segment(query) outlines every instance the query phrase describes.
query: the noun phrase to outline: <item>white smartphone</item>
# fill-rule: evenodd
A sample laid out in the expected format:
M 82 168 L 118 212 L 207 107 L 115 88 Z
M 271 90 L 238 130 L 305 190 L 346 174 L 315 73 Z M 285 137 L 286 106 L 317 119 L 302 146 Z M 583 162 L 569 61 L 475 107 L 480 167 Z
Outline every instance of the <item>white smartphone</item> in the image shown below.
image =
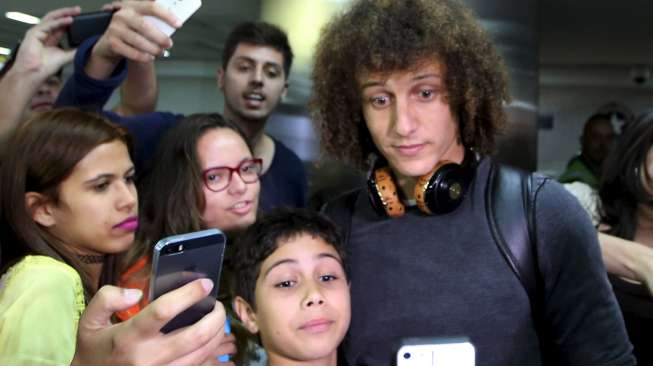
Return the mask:
M 475 349 L 467 337 L 457 337 L 455 338 L 407 338 L 402 340 L 401 345 L 396 355 L 396 366 L 475 366 Z
M 156 0 L 155 3 L 156 3 L 173 13 L 180 21 L 184 22 L 190 18 L 201 6 L 202 4 L 201 0 Z M 160 19 L 152 16 L 145 16 L 149 21 L 161 31 L 169 37 L 177 30 Z

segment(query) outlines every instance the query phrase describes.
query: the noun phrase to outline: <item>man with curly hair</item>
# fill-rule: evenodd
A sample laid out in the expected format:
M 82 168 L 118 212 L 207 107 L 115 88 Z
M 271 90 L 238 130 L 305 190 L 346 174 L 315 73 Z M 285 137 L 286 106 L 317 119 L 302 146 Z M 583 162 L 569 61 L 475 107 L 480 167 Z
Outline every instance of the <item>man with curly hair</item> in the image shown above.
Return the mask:
M 348 221 L 347 246 L 351 274 L 352 316 L 350 331 L 343 344 L 343 355 L 349 365 L 390 365 L 402 338 L 467 336 L 475 347 L 478 365 L 633 365 L 634 361 L 621 316 L 605 274 L 594 228 L 574 198 L 555 182 L 540 176 L 531 177 L 537 274 L 541 277 L 541 296 L 534 297 L 534 303 L 500 251 L 488 222 L 486 196 L 496 135 L 505 124 L 504 104 L 509 100 L 506 74 L 499 55 L 469 9 L 453 0 L 361 0 L 326 25 L 318 45 L 313 73 L 314 93 L 310 106 L 321 131 L 322 145 L 326 152 L 361 168 L 370 168 L 370 203 L 363 193 L 340 197 L 326 207 L 340 223 Z M 432 176 L 447 176 L 452 170 L 458 177 L 438 203 L 424 198 L 424 187 Z M 346 207 L 348 212 L 331 208 Z M 353 202 L 341 203 L 352 196 Z

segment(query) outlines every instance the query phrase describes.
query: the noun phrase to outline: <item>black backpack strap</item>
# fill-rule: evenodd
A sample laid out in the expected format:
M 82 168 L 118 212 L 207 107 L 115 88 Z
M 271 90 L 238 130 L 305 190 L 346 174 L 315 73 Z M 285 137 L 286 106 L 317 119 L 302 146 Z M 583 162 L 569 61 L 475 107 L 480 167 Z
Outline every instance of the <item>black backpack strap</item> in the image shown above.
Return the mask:
M 535 200 L 537 193 L 549 178 L 537 177 L 526 172 L 492 163 L 486 193 L 486 212 L 489 225 L 497 246 L 510 267 L 522 284 L 528 294 L 532 316 L 538 336 L 543 365 L 554 365 L 559 363 L 558 349 L 555 341 L 552 336 L 550 325 L 546 323 L 544 306 L 545 302 L 545 295 L 544 282 L 540 270 L 537 254 L 537 237 L 535 213 Z
M 490 168 L 489 179 L 486 192 L 486 214 L 493 237 L 501 253 L 527 292 L 534 315 L 537 319 L 540 313 L 538 308 L 541 303 L 542 284 L 537 257 L 534 204 L 531 199 L 533 188 L 533 176 L 523 171 L 493 163 Z

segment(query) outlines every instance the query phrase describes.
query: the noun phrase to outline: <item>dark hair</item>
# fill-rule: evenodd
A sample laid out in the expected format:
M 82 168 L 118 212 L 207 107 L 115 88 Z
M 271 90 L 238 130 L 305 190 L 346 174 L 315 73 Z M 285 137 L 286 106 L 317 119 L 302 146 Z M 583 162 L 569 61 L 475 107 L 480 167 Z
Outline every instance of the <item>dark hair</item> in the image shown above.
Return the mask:
M 67 107 L 37 114 L 18 126 L 7 139 L 3 148 L 0 172 L 0 242 L 2 246 L 2 265 L 3 271 L 27 255 L 44 255 L 60 260 L 70 265 L 80 274 L 87 299 L 91 296 L 97 284 L 93 284 L 77 256 L 68 249 L 67 245 L 33 220 L 25 204 L 25 196 L 27 192 L 37 192 L 45 196 L 55 204 L 59 204 L 59 186 L 71 173 L 76 165 L 93 149 L 99 145 L 117 140 L 123 142 L 131 150 L 131 143 L 125 131 L 99 114 L 89 113 Z M 117 256 L 108 254 L 106 258 L 100 283 L 114 283 L 114 262 Z
M 610 122 L 612 117 L 610 114 L 602 113 L 597 113 L 592 115 L 586 120 L 586 121 L 583 128 L 583 135 L 587 135 L 586 134 L 589 128 L 595 124 L 600 121 L 606 121 Z
M 139 217 L 141 222 L 136 237 L 136 244 L 130 252 L 125 264 L 128 266 L 149 253 L 154 243 L 164 237 L 203 229 L 202 214 L 205 203 L 202 185 L 203 179 L 197 151 L 197 142 L 208 130 L 223 128 L 234 130 L 247 143 L 243 132 L 237 125 L 225 119 L 219 113 L 211 114 L 195 114 L 185 118 L 167 132 L 158 145 L 151 170 L 140 184 L 141 200 Z
M 446 0 L 414 0 L 396 1 L 362 0 L 355 3 L 349 10 L 330 21 L 322 32 L 317 48 L 312 76 L 313 84 L 313 95 L 310 103 L 313 116 L 321 131 L 321 144 L 326 152 L 362 168 L 369 153 L 377 152 L 363 119 L 358 78 L 363 73 L 386 73 L 409 70 L 428 60 L 439 60 L 445 68 L 446 97 L 452 112 L 459 124 L 462 144 L 481 153 L 490 153 L 494 148 L 496 135 L 505 125 L 504 102 L 508 101 L 507 79 L 504 66 L 489 37 L 477 22 L 469 9 L 458 2 Z
M 264 22 L 245 22 L 238 25 L 230 32 L 224 45 L 222 56 L 222 65 L 225 70 L 229 61 L 239 44 L 244 43 L 259 46 L 268 46 L 280 52 L 283 56 L 283 67 L 286 79 L 288 78 L 294 55 L 288 41 L 286 33 L 277 26 Z
M 653 186 L 653 182 L 648 180 L 649 172 L 647 166 L 647 158 L 648 152 L 653 146 L 653 113 L 648 113 L 635 122 L 622 134 L 613 150 L 606 160 L 601 185 L 599 191 L 600 201 L 601 221 L 610 227 L 607 233 L 629 240 L 634 239 L 637 221 L 637 208 L 638 204 L 653 205 L 653 196 L 646 187 L 642 180 L 642 176 L 649 181 L 645 184 Z
M 334 248 L 341 258 L 346 274 L 347 272 L 346 259 L 342 236 L 336 225 L 323 214 L 308 209 L 292 208 L 278 208 L 261 217 L 243 233 L 236 242 L 232 258 L 232 264 L 234 271 L 234 276 L 237 280 L 234 291 L 236 296 L 240 296 L 244 299 L 255 309 L 255 287 L 262 263 L 269 256 L 281 245 L 298 237 L 304 233 L 323 240 Z

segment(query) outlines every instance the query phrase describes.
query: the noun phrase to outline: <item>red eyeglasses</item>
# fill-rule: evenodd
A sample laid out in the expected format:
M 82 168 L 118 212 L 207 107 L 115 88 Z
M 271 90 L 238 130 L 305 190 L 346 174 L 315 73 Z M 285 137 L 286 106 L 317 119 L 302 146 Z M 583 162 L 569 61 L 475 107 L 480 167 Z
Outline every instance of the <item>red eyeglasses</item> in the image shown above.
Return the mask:
M 262 171 L 262 159 L 257 158 L 243 160 L 238 166 L 234 167 L 222 166 L 209 168 L 203 171 L 203 180 L 206 187 L 213 192 L 218 192 L 227 188 L 231 181 L 232 175 L 235 171 L 245 183 L 250 184 L 258 181 Z

